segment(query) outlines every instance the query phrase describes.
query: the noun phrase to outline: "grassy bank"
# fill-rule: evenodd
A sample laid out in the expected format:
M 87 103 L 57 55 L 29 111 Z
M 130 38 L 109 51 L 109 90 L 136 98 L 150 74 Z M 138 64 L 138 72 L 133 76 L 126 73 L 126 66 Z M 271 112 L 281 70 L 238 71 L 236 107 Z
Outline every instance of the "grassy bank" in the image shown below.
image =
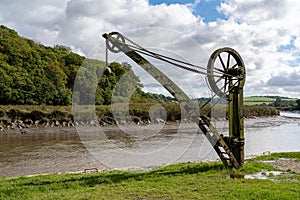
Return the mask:
M 296 102 L 297 98 L 280 97 L 270 96 L 252 96 L 250 97 L 244 97 L 244 104 L 247 105 L 272 105 L 274 106 L 276 102 L 282 106 L 294 105 Z
M 95 112 L 98 121 L 100 125 L 116 124 L 116 117 L 114 117 L 111 105 L 101 105 L 93 107 L 86 106 L 80 109 L 74 116 L 72 112 L 72 106 L 47 106 L 43 105 L 39 106 L 23 106 L 8 105 L 6 106 L 0 106 L 0 126 L 5 127 L 22 126 L 20 127 L 41 126 L 72 126 L 75 118 L 85 119 L 87 123 L 94 119 L 92 118 L 90 113 L 91 111 Z M 164 118 L 165 115 L 167 121 L 173 122 L 181 120 L 181 110 L 179 104 L 172 103 L 168 104 L 161 104 L 165 109 L 152 109 L 155 104 L 147 104 L 137 103 L 129 105 L 129 111 L 132 121 L 136 123 L 143 124 L 148 124 L 150 120 L 149 111 L 157 118 Z M 245 117 L 258 116 L 264 116 L 279 115 L 279 111 L 273 108 L 264 106 L 245 106 L 244 111 Z M 226 107 L 224 106 L 218 106 L 213 109 L 214 117 L 221 118 L 225 118 L 227 114 Z M 128 109 L 122 105 L 114 106 L 115 110 L 120 116 L 124 116 Z M 200 112 L 203 114 L 210 114 L 210 107 L 206 107 Z
M 255 160 L 251 160 L 246 162 L 245 166 L 238 170 L 230 171 L 224 168 L 222 164 L 214 162 L 212 163 L 189 163 L 175 164 L 154 169 L 150 171 L 137 171 L 133 172 L 123 171 L 112 171 L 90 174 L 47 175 L 42 175 L 31 177 L 25 177 L 6 179 L 0 179 L 0 199 L 300 199 L 300 175 L 292 172 L 285 172 L 280 175 L 276 176 L 270 174 L 270 179 L 264 180 L 257 179 L 229 178 L 231 174 L 250 174 L 266 170 L 270 171 L 278 169 Z M 263 159 L 292 158 L 300 159 L 300 152 L 296 153 L 270 154 Z

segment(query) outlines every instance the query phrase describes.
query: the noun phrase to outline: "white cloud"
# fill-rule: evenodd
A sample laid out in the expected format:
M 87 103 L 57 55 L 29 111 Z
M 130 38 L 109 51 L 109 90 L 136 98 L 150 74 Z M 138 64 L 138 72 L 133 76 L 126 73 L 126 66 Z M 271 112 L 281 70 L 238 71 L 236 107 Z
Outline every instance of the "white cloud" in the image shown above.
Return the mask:
M 30 1 L 24 0 L 16 0 L 14 1 L 4 0 L 0 2 L 0 23 L 10 27 L 14 29 L 22 35 L 22 36 L 29 37 L 44 44 L 49 45 L 54 43 L 58 34 L 60 30 L 60 22 L 63 17 L 65 13 L 65 9 L 67 1 L 59 0 L 48 0 L 42 1 L 34 0 Z
M 293 87 L 299 83 L 295 79 L 293 85 L 282 85 L 282 80 L 287 80 L 283 73 L 293 74 L 296 69 L 298 70 L 300 65 L 291 67 L 288 63 L 296 59 L 297 53 L 299 54 L 300 50 L 295 41 L 296 49 L 288 49 L 284 51 L 278 51 L 278 47 L 282 45 L 288 45 L 294 36 L 295 37 L 300 36 L 300 32 L 299 28 L 300 23 L 295 14 L 300 11 L 300 5 L 292 1 L 266 1 L 258 0 L 252 1 L 230 0 L 224 2 L 221 6 L 220 10 L 229 16 L 229 22 L 230 19 L 234 20 L 238 29 L 245 27 L 238 35 L 242 36 L 240 41 L 237 46 L 241 45 L 242 47 L 240 51 L 245 61 L 248 72 L 247 84 L 249 88 L 249 94 L 253 94 L 257 91 L 264 91 L 265 94 L 271 94 L 275 92 L 279 94 Z M 270 88 L 267 83 L 273 83 L 273 87 L 276 81 L 278 83 L 277 87 Z M 300 93 L 295 91 L 291 94 L 300 98 Z M 289 82 L 293 81 L 292 76 L 289 76 Z
M 167 49 L 180 55 L 186 59 L 201 65 L 206 65 L 203 60 L 208 60 L 208 55 L 218 48 L 226 46 L 232 47 L 240 53 L 246 65 L 247 73 L 247 81 L 245 87 L 245 94 L 249 95 L 283 93 L 287 96 L 291 95 L 300 98 L 298 82 L 288 86 L 275 83 L 282 83 L 284 79 L 291 81 L 297 77 L 291 75 L 300 71 L 299 59 L 300 55 L 300 21 L 297 17 L 300 11 L 300 4 L 292 0 L 281 1 L 277 0 L 272 1 L 258 0 L 249 1 L 245 0 L 224 0 L 219 7 L 218 10 L 226 15 L 229 19 L 219 19 L 214 22 L 204 23 L 201 17 L 193 14 L 193 6 L 189 4 L 151 5 L 145 0 L 105 0 L 101 1 L 93 0 L 84 1 L 80 0 L 18 0 L 12 1 L 2 0 L 0 4 L 0 22 L 16 30 L 22 35 L 48 45 L 59 44 L 70 46 L 77 51 L 87 55 L 98 45 L 104 42 L 100 35 L 105 32 L 116 31 L 127 33 L 133 40 L 145 47 L 154 47 Z M 135 29 L 145 27 L 161 27 L 175 30 L 181 33 L 179 37 L 175 39 L 168 35 L 161 35 L 164 31 L 160 32 L 150 31 L 129 31 Z M 187 73 L 184 79 L 190 79 L 196 83 L 191 83 L 195 88 L 199 86 L 192 74 Z M 294 47 L 279 51 L 278 47 L 290 44 L 294 37 Z M 200 45 L 191 45 L 193 40 L 186 40 L 188 36 Z M 104 53 L 101 48 L 97 53 Z M 104 54 L 98 57 L 104 59 Z M 196 59 L 201 55 L 201 61 Z

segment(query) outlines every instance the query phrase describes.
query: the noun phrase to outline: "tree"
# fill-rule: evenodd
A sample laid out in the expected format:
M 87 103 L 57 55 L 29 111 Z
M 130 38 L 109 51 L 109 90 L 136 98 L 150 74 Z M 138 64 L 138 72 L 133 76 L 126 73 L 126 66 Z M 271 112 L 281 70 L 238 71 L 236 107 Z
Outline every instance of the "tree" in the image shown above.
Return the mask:
M 46 47 L 31 40 L 21 37 L 14 31 L 4 26 L 0 26 L 0 73 L 1 77 L 0 84 L 1 95 L 0 100 L 0 104 L 26 104 L 33 105 L 37 104 L 60 105 L 67 105 L 71 103 L 71 87 L 74 86 L 70 83 L 74 78 L 80 62 L 83 58 L 77 54 L 71 53 L 69 48 L 57 45 L 56 48 Z
M 297 106 L 296 104 L 296 109 L 300 110 L 300 99 L 297 99 L 296 102 Z
M 277 107 L 281 106 L 282 102 L 281 98 L 280 97 L 276 97 L 276 99 L 274 103 L 274 106 Z

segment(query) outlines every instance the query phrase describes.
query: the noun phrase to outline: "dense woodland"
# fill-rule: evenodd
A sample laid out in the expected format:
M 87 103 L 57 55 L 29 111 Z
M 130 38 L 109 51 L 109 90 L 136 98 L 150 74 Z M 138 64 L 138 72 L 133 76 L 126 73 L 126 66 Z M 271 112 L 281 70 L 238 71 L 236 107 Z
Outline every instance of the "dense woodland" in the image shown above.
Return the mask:
M 77 80 L 81 87 L 74 96 L 77 98 L 77 103 L 85 104 L 94 103 L 98 105 L 105 105 L 110 104 L 116 83 L 125 74 L 130 77 L 131 83 L 124 83 L 123 87 L 135 86 L 137 88 L 131 96 L 131 102 L 137 102 L 150 103 L 156 101 L 160 102 L 173 101 L 174 99 L 161 95 L 146 93 L 142 91 L 142 86 L 138 77 L 128 67 L 125 67 L 118 63 L 111 63 L 107 69 L 103 61 L 89 60 L 84 57 L 74 53 L 67 47 L 59 45 L 52 47 L 45 46 L 29 39 L 21 37 L 13 30 L 1 25 L 0 28 L 0 78 L 0 105 L 9 105 L 72 105 L 72 94 L 77 73 L 80 69 L 81 75 Z M 122 96 L 129 94 L 121 94 L 125 89 L 119 88 L 119 92 L 114 93 L 114 96 L 120 96 L 117 102 L 122 101 Z M 92 87 L 94 83 L 97 83 L 96 92 L 85 93 Z

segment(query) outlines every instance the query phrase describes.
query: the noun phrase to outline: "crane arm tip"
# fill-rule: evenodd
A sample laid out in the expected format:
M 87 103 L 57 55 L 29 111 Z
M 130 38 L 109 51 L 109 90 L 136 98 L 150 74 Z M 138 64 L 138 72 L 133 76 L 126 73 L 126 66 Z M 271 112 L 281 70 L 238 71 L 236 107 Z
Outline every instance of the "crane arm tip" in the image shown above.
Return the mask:
M 106 39 L 109 37 L 109 34 L 105 33 L 101 35 L 103 36 L 102 37 Z

